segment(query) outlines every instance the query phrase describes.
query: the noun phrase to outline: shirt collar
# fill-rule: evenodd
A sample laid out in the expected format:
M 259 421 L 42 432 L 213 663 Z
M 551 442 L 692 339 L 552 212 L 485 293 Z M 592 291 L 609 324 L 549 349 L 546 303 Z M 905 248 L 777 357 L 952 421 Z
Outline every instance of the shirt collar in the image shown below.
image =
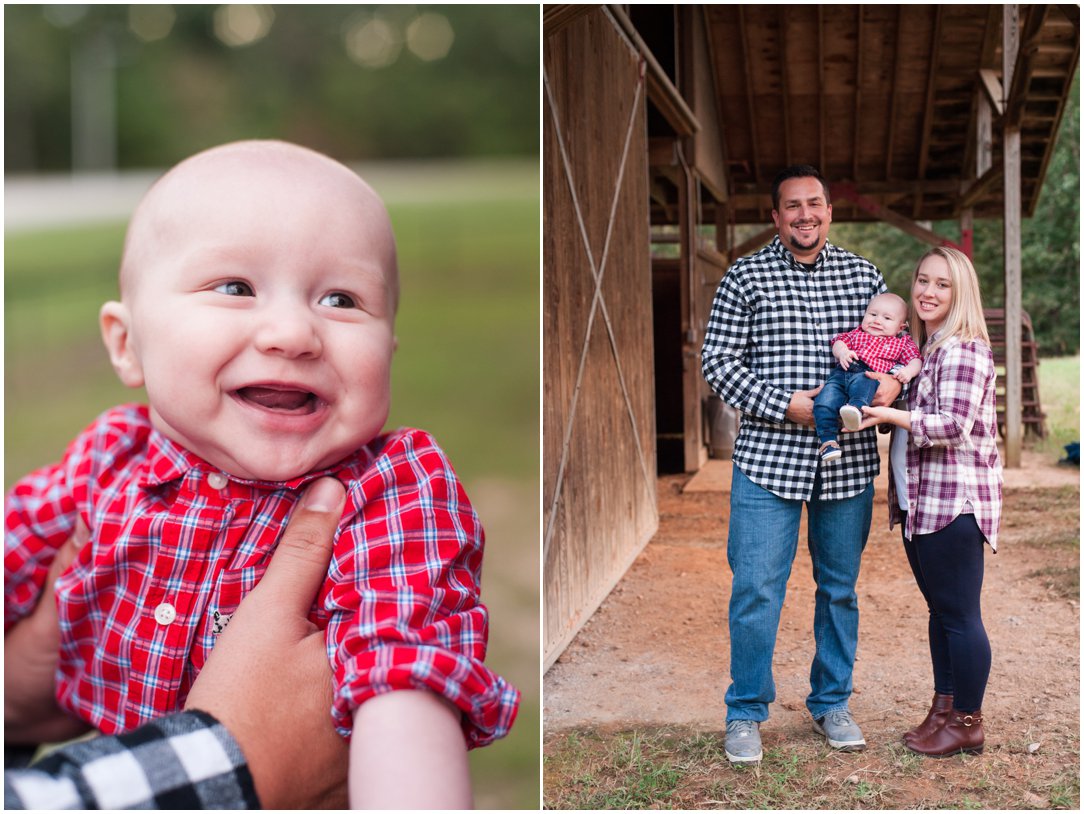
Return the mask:
M 141 487 L 156 488 L 172 481 L 182 479 L 193 470 L 200 470 L 204 472 L 218 472 L 218 468 L 196 455 L 152 427 L 147 443 L 146 453 L 139 481 Z M 287 481 L 277 482 L 241 479 L 230 476 L 235 482 L 270 489 L 286 488 L 295 490 L 324 475 L 352 477 L 356 478 L 374 459 L 372 442 L 336 464 Z
M 784 246 L 778 234 L 777 234 L 769 246 L 784 262 L 797 269 L 806 269 L 811 265 L 815 270 L 821 268 L 832 248 L 830 242 L 826 239 L 825 243 L 818 255 L 813 264 L 803 264 L 795 258 L 791 251 Z

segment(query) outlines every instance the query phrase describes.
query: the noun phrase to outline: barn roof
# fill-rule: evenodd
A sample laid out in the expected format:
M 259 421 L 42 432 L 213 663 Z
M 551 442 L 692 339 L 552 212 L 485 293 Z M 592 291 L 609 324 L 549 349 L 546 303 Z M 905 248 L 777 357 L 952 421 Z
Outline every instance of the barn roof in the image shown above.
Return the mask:
M 1003 5 L 771 5 L 717 4 L 703 6 L 706 51 L 713 83 L 714 115 L 721 133 L 723 170 L 732 223 L 770 222 L 770 183 L 777 170 L 792 163 L 811 163 L 842 190 L 850 183 L 867 205 L 864 209 L 851 200 L 834 202 L 834 220 L 872 220 L 870 201 L 911 220 L 956 219 L 967 205 L 978 218 L 1002 218 L 1001 114 L 1020 122 L 1023 215 L 1033 214 L 1079 59 L 1078 5 L 1019 5 L 1019 54 L 1011 87 L 1001 90 Z M 690 44 L 678 42 L 675 6 L 624 6 L 634 27 L 674 86 L 683 87 L 681 50 Z M 993 103 L 992 166 L 980 175 L 976 170 L 981 94 Z M 653 136 L 680 135 L 689 125 L 671 112 L 661 93 L 654 93 L 648 127 Z

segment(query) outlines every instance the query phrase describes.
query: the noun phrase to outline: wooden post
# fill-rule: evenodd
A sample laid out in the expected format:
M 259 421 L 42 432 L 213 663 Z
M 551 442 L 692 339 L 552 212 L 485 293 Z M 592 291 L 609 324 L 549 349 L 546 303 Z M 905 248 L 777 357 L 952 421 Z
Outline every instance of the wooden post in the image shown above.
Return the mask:
M 704 448 L 702 428 L 702 410 L 700 400 L 700 332 L 697 327 L 696 278 L 696 262 L 698 226 L 698 201 L 696 180 L 691 169 L 682 157 L 680 169 L 679 209 L 679 223 L 681 258 L 680 263 L 680 294 L 682 346 L 683 464 L 685 472 L 697 472 L 702 464 L 701 454 Z
M 1020 126 L 1006 115 L 1004 119 L 1003 140 L 1004 189 L 1004 265 L 1006 362 L 1005 427 L 1004 447 L 1006 467 L 1015 468 L 1021 465 L 1022 429 L 1022 373 L 1021 240 L 1021 169 Z M 1007 3 L 1003 8 L 1003 68 L 1002 85 L 1003 93 L 1009 94 L 1019 46 L 1019 6 Z M 1006 95 L 1005 110 L 1009 109 L 1009 100 Z
M 960 213 L 960 225 L 961 237 L 960 244 L 961 248 L 968 258 L 973 260 L 973 209 L 967 208 Z

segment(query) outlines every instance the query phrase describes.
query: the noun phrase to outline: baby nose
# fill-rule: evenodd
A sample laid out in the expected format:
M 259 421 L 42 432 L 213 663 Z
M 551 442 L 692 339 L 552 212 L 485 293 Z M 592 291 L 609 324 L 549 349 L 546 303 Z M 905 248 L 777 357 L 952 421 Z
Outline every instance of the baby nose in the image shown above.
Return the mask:
M 318 356 L 322 349 L 321 340 L 311 315 L 278 309 L 267 313 L 259 327 L 255 338 L 256 344 L 261 352 L 280 355 L 290 358 L 312 358 Z

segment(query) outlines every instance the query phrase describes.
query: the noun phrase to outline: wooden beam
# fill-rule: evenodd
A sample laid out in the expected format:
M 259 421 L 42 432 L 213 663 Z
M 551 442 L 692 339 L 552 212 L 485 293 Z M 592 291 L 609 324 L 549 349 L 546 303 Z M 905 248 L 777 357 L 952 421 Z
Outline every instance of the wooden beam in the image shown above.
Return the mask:
M 779 230 L 773 225 L 747 239 L 742 243 L 731 248 L 728 253 L 729 260 L 732 263 L 740 257 L 744 256 L 759 248 L 769 242 Z
M 958 244 L 926 228 L 880 204 L 870 197 L 860 194 L 853 184 L 845 182 L 838 182 L 830 185 L 833 201 L 840 199 L 851 201 L 856 207 L 893 226 L 925 243 L 936 246 L 949 246 L 963 250 Z
M 934 5 L 934 29 L 931 40 L 932 44 L 927 71 L 928 76 L 920 143 L 917 175 L 919 179 L 925 179 L 929 157 L 929 144 L 935 107 L 934 102 L 934 92 L 940 53 L 943 7 L 939 5 Z M 913 206 L 912 215 L 914 219 L 921 212 L 922 200 L 921 196 L 916 196 Z
M 859 178 L 859 146 L 861 142 L 861 127 L 862 93 L 861 89 L 863 58 L 866 48 L 863 38 L 863 5 L 857 3 L 854 7 L 857 20 L 855 73 L 854 83 L 855 89 L 853 108 L 852 164 L 851 178 L 855 179 Z
M 677 140 L 669 137 L 656 136 L 648 139 L 648 163 L 651 168 L 673 167 L 678 165 L 677 150 Z
M 749 127 L 753 175 L 757 182 L 761 181 L 760 170 L 760 164 L 759 143 L 756 124 L 757 118 L 754 100 L 754 91 L 751 78 L 750 65 L 751 60 L 748 33 L 745 20 L 745 6 L 739 3 L 737 10 L 739 37 L 741 45 L 748 127 Z
M 989 102 L 998 116 L 1002 115 L 1004 110 L 1002 85 L 996 72 L 990 69 L 980 69 L 979 74 L 980 82 L 981 86 L 985 92 L 985 97 Z
M 893 69 L 894 78 L 890 90 L 890 101 L 888 123 L 888 133 L 885 151 L 884 176 L 889 182 L 894 178 L 893 169 L 893 158 L 895 142 L 898 97 L 897 90 L 901 82 L 901 50 L 903 46 L 903 16 L 908 6 L 899 3 L 896 7 L 896 36 Z
M 599 8 L 599 4 L 545 4 L 543 8 L 543 30 L 546 37 L 551 36 L 578 18 Z
M 1017 468 L 1021 465 L 1022 437 L 1021 244 L 1021 175 L 1020 128 L 1006 115 L 1003 119 L 1004 214 L 1005 334 L 1006 339 L 1005 432 L 1004 437 L 1005 467 Z M 1019 41 L 1019 6 L 1007 3 L 1003 8 L 1003 87 L 1014 87 L 1014 71 L 1017 65 Z
M 824 46 L 824 36 L 823 5 L 817 4 L 816 8 L 817 18 L 817 97 L 818 101 L 819 155 L 818 168 L 823 176 L 831 172 L 825 167 L 826 157 L 826 135 L 824 91 L 825 87 Z
M 973 258 L 973 210 L 969 208 L 962 210 L 960 217 L 961 246 L 964 253 L 971 259 Z
M 1080 9 L 1079 4 L 1058 4 L 1057 7 L 1072 24 L 1079 40 L 1079 27 Z
M 784 158 L 786 166 L 790 166 L 794 164 L 791 138 L 790 115 L 790 95 L 788 81 L 788 66 L 790 62 L 788 57 L 785 21 L 790 8 L 781 4 L 777 9 L 776 19 L 778 28 L 782 101 L 781 110 L 783 121 L 782 133 L 784 142 Z
M 902 196 L 922 194 L 942 195 L 947 194 L 956 195 L 959 191 L 959 180 L 951 178 L 910 181 L 871 181 L 862 183 L 862 192 L 867 195 L 891 195 Z M 746 183 L 737 183 L 732 185 L 732 195 L 740 209 L 761 204 L 761 199 L 766 200 L 770 206 L 771 187 L 769 181 L 758 184 Z
M 1017 53 L 1011 80 L 1004 83 L 1004 89 L 1006 93 L 1005 116 L 1011 126 L 1020 127 L 1024 105 L 1027 100 L 1027 93 L 1034 68 L 1034 59 L 1039 49 L 1039 42 L 1043 26 L 1050 7 L 1042 4 L 1027 5 L 1028 14 L 1023 36 L 1017 34 Z M 1017 31 L 1019 31 L 1019 11 L 1017 11 Z
M 993 190 L 1003 178 L 1002 167 L 1000 163 L 998 165 L 989 167 L 984 174 L 974 181 L 961 192 L 958 206 L 962 210 L 971 208 L 983 197 Z
M 643 58 L 646 65 L 645 82 L 650 100 L 679 135 L 688 136 L 700 131 L 701 125 L 637 31 L 620 5 L 606 5 L 606 10 L 635 49 Z
M 993 163 L 993 126 L 992 103 L 983 92 L 979 91 L 977 95 L 977 117 L 975 153 L 976 167 L 976 177 L 980 178 L 989 170 Z
M 701 467 L 701 451 L 704 447 L 702 435 L 702 414 L 700 398 L 700 383 L 702 376 L 699 361 L 699 328 L 697 314 L 698 287 L 695 283 L 698 215 L 698 198 L 695 177 L 686 163 L 682 160 L 682 175 L 679 193 L 679 214 L 680 258 L 679 265 L 682 372 L 683 456 L 683 465 L 686 472 L 695 472 Z

